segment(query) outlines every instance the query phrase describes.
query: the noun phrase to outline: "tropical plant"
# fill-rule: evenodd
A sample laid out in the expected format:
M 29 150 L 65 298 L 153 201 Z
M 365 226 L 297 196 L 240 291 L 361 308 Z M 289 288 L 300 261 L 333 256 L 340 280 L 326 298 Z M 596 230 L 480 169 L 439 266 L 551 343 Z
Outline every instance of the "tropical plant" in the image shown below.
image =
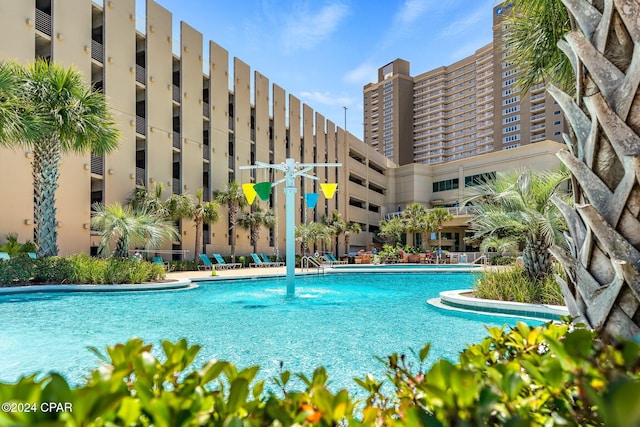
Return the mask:
M 519 246 L 518 241 L 514 236 L 504 237 L 500 237 L 496 235 L 490 234 L 492 235 L 485 236 L 482 240 L 480 247 L 480 252 L 496 252 L 501 256 L 505 256 L 511 254 L 517 253 L 519 250 Z
M 334 210 L 330 216 L 326 216 L 326 215 L 322 217 L 322 223 L 326 225 L 330 228 L 332 234 L 335 238 L 335 247 L 337 256 L 339 256 L 339 250 L 338 246 L 339 238 L 346 230 L 347 224 L 342 218 L 342 216 L 338 210 Z
M 239 216 L 244 208 L 248 203 L 240 185 L 236 182 L 229 182 L 223 191 L 217 191 L 214 198 L 222 205 L 227 206 L 228 222 L 228 231 L 231 243 L 231 252 L 232 260 L 235 260 L 236 242 L 236 236 L 235 229 Z
M 23 71 L 20 66 L 12 62 L 0 61 L 0 144 L 5 145 L 12 145 L 19 140 L 31 140 L 34 134 L 39 133 L 39 121 L 37 117 L 21 97 L 20 91 Z
M 219 218 L 219 204 L 215 201 L 203 202 L 203 190 L 200 189 L 196 191 L 195 201 L 189 193 L 175 194 L 169 197 L 163 204 L 168 213 L 169 217 L 174 220 L 189 219 L 194 222 L 195 232 L 195 243 L 194 254 L 196 265 L 199 263 L 203 247 L 203 239 L 202 235 L 203 231 L 203 224 L 215 223 Z
M 427 248 L 427 243 L 426 234 L 431 231 L 435 231 L 435 225 L 429 211 L 428 212 L 425 206 L 419 203 L 413 203 L 401 212 L 401 217 L 405 224 L 405 230 L 414 233 L 419 233 L 422 237 L 421 241 L 426 251 Z
M 640 29 L 638 1 L 606 0 L 597 2 L 563 1 L 571 25 L 569 33 L 557 27 L 535 40 L 531 40 L 531 45 L 538 45 L 554 34 L 564 35 L 557 46 L 567 56 L 575 74 L 575 90 L 563 90 L 552 83 L 546 87 L 563 111 L 573 133 L 566 138 L 567 149 L 559 151 L 558 156 L 571 172 L 574 205 L 555 199 L 567 221 L 570 236 L 568 249 L 554 246 L 551 251 L 566 269 L 567 281 L 559 280 L 570 313 L 611 339 L 620 336 L 632 336 L 640 333 L 640 318 L 635 307 L 640 305 L 638 285 L 640 278 L 640 223 L 638 216 L 640 197 L 637 167 L 640 151 L 640 96 L 639 84 L 640 66 L 638 62 Z M 540 9 L 526 8 L 533 1 L 515 0 L 514 11 L 535 26 L 544 24 L 549 6 Z M 524 72 L 534 74 L 532 70 L 520 67 Z M 559 6 L 559 1 L 547 2 Z
M 254 247 L 254 252 L 257 253 L 258 251 L 257 247 L 260 236 L 260 230 L 263 226 L 269 229 L 273 228 L 275 226 L 276 220 L 274 213 L 270 210 L 263 210 L 258 204 L 249 211 L 242 214 L 238 219 L 238 225 L 242 228 L 249 231 L 251 236 L 251 240 Z
M 312 244 L 315 244 L 319 242 L 325 243 L 329 243 L 331 238 L 331 232 L 327 226 L 319 222 L 311 222 L 306 224 L 302 223 L 295 227 L 295 240 L 302 244 L 303 255 L 306 255 Z
M 34 208 L 35 240 L 38 256 L 52 256 L 58 254 L 55 196 L 58 187 L 59 169 L 62 156 L 68 153 L 92 153 L 98 155 L 109 153 L 117 147 L 118 133 L 115 123 L 112 119 L 103 94 L 93 91 L 76 68 L 65 68 L 43 58 L 26 67 L 16 67 L 20 84 L 17 87 L 18 104 L 22 106 L 23 115 L 27 123 L 35 116 L 39 127 L 32 129 L 23 128 L 23 132 L 16 136 L 15 131 L 11 132 L 15 138 L 0 141 L 4 145 L 12 147 L 24 147 L 33 150 L 32 169 L 34 192 Z
M 431 225 L 438 233 L 438 256 L 441 252 L 442 242 L 442 230 L 445 222 L 451 221 L 453 219 L 453 215 L 446 208 L 436 207 L 438 208 L 431 209 L 428 214 L 427 223 Z M 439 261 L 440 256 L 436 257 L 436 262 L 440 262 Z
M 388 245 L 396 247 L 401 241 L 402 235 L 405 231 L 405 223 L 401 218 L 396 216 L 389 219 L 380 221 L 379 226 L 380 229 L 379 234 L 385 241 Z
M 0 245 L 0 252 L 6 252 L 9 256 L 13 257 L 19 254 L 24 254 L 36 251 L 36 246 L 32 241 L 28 240 L 23 243 L 18 242 L 18 233 L 10 233 L 5 236 L 6 242 Z
M 556 195 L 561 198 L 567 197 L 561 186 L 567 181 L 568 175 L 564 172 L 536 172 L 526 169 L 515 169 L 507 172 L 499 172 L 495 179 L 473 189 L 475 194 L 468 202 L 472 202 L 477 213 L 471 220 L 469 229 L 474 233 L 474 238 L 481 239 L 491 235 L 508 236 L 519 239 L 524 243 L 523 260 L 526 274 L 533 279 L 540 279 L 552 273 L 552 258 L 548 248 L 555 244 L 562 244 L 564 237 L 562 233 L 566 230 L 566 224 L 559 210 L 552 202 L 552 196 Z
M 362 232 L 362 228 L 360 224 L 356 222 L 352 221 L 348 221 L 343 232 L 345 239 L 345 254 L 349 256 L 350 250 L 350 240 L 352 235 L 358 234 Z
M 160 182 L 156 182 L 152 191 L 148 191 L 147 187 L 143 186 L 136 186 L 125 203 L 137 211 L 143 211 L 156 213 L 167 218 L 171 217 L 167 204 L 162 199 L 162 194 L 164 190 L 164 185 Z
M 93 205 L 93 213 L 90 226 L 101 234 L 101 242 L 99 246 L 99 254 L 106 255 L 110 253 L 111 245 L 115 245 L 113 256 L 126 259 L 131 246 L 143 246 L 147 248 L 154 248 L 166 241 L 178 240 L 180 236 L 173 224 L 157 214 L 134 210 L 129 206 L 123 206 L 116 202 L 108 206 L 98 202 Z

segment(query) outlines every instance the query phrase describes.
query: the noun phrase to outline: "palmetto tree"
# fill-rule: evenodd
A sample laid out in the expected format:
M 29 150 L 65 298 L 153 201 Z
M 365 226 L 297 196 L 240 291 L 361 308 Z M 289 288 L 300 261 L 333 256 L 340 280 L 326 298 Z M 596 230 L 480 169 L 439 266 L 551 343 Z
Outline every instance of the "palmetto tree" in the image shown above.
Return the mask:
M 136 211 L 130 206 L 123 206 L 116 202 L 110 206 L 99 203 L 93 205 L 93 213 L 90 226 L 101 234 L 101 241 L 98 252 L 104 255 L 109 254 L 112 245 L 115 246 L 113 256 L 127 259 L 130 246 L 143 246 L 148 249 L 159 247 L 164 241 L 179 240 L 179 234 L 174 225 L 158 214 L 144 211 Z
M 482 241 L 480 245 L 480 252 L 488 252 L 492 250 L 499 254 L 500 256 L 504 256 L 518 252 L 519 248 L 518 240 L 514 236 L 506 237 L 499 237 L 495 235 L 490 235 L 485 237 Z
M 426 233 L 432 230 L 434 226 L 433 222 L 425 206 L 419 203 L 413 203 L 403 210 L 401 216 L 405 226 L 405 230 L 414 233 L 420 233 L 422 243 L 427 250 L 427 244 Z
M 402 235 L 405 231 L 406 225 L 404 221 L 399 217 L 392 217 L 391 219 L 385 220 L 380 221 L 379 225 L 380 229 L 379 234 L 386 242 L 390 246 L 394 247 L 401 242 Z
M 162 199 L 162 195 L 164 188 L 163 184 L 156 182 L 151 192 L 144 186 L 137 186 L 132 192 L 127 200 L 127 205 L 131 206 L 134 210 L 142 210 L 156 213 L 167 218 L 171 216 L 166 203 Z
M 303 255 L 306 255 L 312 244 L 315 244 L 320 242 L 325 243 L 329 243 L 331 236 L 331 232 L 327 226 L 319 222 L 311 222 L 306 224 L 303 223 L 296 226 L 295 233 L 295 240 L 302 243 Z
M 329 227 L 332 233 L 335 238 L 336 251 L 336 255 L 339 256 L 339 250 L 338 246 L 339 236 L 346 232 L 347 222 L 343 220 L 341 215 L 338 210 L 334 210 L 331 216 L 323 216 L 322 223 Z
M 620 336 L 628 337 L 640 333 L 640 222 L 637 217 L 640 212 L 639 160 L 640 156 L 640 43 L 640 3 L 636 0 L 569 1 L 549 0 L 539 9 L 522 7 L 536 3 L 531 0 L 515 0 L 513 9 L 534 25 L 544 25 L 545 16 L 540 12 L 562 3 L 568 12 L 570 27 L 568 32 L 556 27 L 529 45 L 538 45 L 545 39 L 553 40 L 552 34 L 562 34 L 557 47 L 566 54 L 576 77 L 574 87 L 568 89 L 559 84 L 548 84 L 548 90 L 562 108 L 573 132 L 566 140 L 568 148 L 559 152 L 558 156 L 571 172 L 575 205 L 556 200 L 567 221 L 569 229 L 569 250 L 554 246 L 551 251 L 561 262 L 567 275 L 567 281 L 559 280 L 570 313 L 611 339 Z M 523 73 L 533 74 L 536 70 L 520 67 Z
M 38 60 L 32 64 L 25 67 L 17 67 L 19 82 L 18 89 L 18 102 L 22 107 L 21 118 L 25 117 L 28 124 L 35 116 L 36 128 L 25 127 L 18 136 L 15 129 L 9 132 L 14 137 L 1 141 L 4 145 L 26 147 L 33 150 L 32 169 L 34 192 L 34 208 L 35 240 L 38 256 L 52 256 L 58 253 L 57 240 L 55 196 L 58 187 L 59 167 L 63 155 L 69 153 L 81 153 L 92 152 L 99 155 L 109 153 L 117 147 L 118 139 L 118 132 L 109 112 L 104 96 L 92 90 L 75 68 L 65 68 L 45 60 Z
M 430 225 L 432 230 L 437 230 L 438 234 L 438 256 L 441 251 L 442 231 L 444 223 L 453 220 L 453 215 L 446 209 L 438 207 L 433 209 L 429 211 L 427 220 L 427 224 Z M 439 262 L 439 255 L 436 259 L 437 262 Z
M 197 265 L 199 262 L 203 247 L 203 224 L 213 223 L 219 220 L 219 204 L 215 201 L 203 202 L 203 189 L 198 189 L 194 198 L 189 193 L 175 194 L 169 197 L 163 204 L 168 213 L 170 218 L 174 220 L 189 219 L 194 222 L 195 232 L 195 239 L 194 258 Z
M 215 197 L 219 204 L 227 206 L 229 229 L 228 227 L 228 232 L 231 238 L 231 253 L 232 259 L 235 259 L 236 241 L 236 236 L 235 229 L 239 216 L 241 213 L 243 208 L 247 205 L 247 201 L 240 185 L 236 182 L 229 182 L 226 187 L 225 190 L 217 192 Z
M 238 219 L 238 225 L 244 229 L 249 231 L 254 248 L 254 252 L 258 252 L 257 246 L 260 236 L 260 229 L 263 227 L 270 229 L 275 226 L 276 220 L 274 213 L 270 210 L 263 210 L 260 206 L 256 205 L 253 209 L 241 215 Z
M 525 245 L 523 253 L 524 269 L 530 278 L 539 279 L 552 273 L 552 261 L 549 249 L 552 245 L 560 243 L 564 240 L 562 233 L 567 227 L 559 210 L 552 202 L 552 196 L 567 198 L 562 193 L 561 185 L 568 179 L 568 174 L 559 172 L 533 172 L 529 170 L 513 170 L 498 173 L 495 179 L 475 188 L 476 195 L 470 199 L 477 212 L 470 222 L 470 229 L 476 239 L 483 239 L 489 236 L 509 236 L 521 240 Z
M 361 226 L 358 222 L 348 221 L 343 232 L 345 237 L 345 253 L 348 257 L 350 250 L 350 240 L 352 235 L 359 234 L 362 230 Z
M 23 71 L 17 64 L 10 62 L 0 61 L 0 145 L 11 145 L 22 140 L 31 140 L 35 134 L 39 131 L 38 124 L 37 115 L 33 114 L 33 109 L 28 106 L 30 105 L 25 103 L 20 91 L 22 82 L 21 77 Z

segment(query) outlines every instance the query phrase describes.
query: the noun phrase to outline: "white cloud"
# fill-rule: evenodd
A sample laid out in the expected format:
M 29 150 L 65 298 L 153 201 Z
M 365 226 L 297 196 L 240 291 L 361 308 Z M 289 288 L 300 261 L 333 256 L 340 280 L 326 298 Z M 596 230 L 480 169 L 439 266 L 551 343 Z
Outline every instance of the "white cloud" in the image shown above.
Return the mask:
M 365 62 L 354 69 L 350 71 L 343 77 L 343 81 L 347 83 L 354 84 L 358 84 L 363 85 L 367 83 L 377 81 L 377 70 L 380 66 L 371 64 L 372 63 Z
M 430 5 L 430 0 L 409 0 L 405 1 L 400 10 L 396 13 L 395 20 L 399 25 L 406 25 L 416 21 L 418 19 L 429 9 Z
M 331 106 L 349 106 L 353 101 L 348 97 L 342 96 L 338 96 L 329 92 L 311 91 L 304 91 L 300 93 L 301 98 L 321 104 Z
M 448 39 L 457 35 L 472 31 L 475 25 L 480 23 L 484 24 L 488 11 L 493 9 L 485 4 L 466 15 L 444 27 L 439 33 L 437 37 L 440 39 Z
M 311 10 L 308 4 L 304 2 L 292 12 L 287 14 L 284 19 L 283 34 L 284 49 L 288 52 L 292 52 L 300 50 L 306 50 L 315 46 L 323 40 L 329 38 L 333 32 L 337 29 L 340 23 L 349 13 L 349 9 L 346 5 L 339 3 L 334 3 L 324 6 L 319 10 Z

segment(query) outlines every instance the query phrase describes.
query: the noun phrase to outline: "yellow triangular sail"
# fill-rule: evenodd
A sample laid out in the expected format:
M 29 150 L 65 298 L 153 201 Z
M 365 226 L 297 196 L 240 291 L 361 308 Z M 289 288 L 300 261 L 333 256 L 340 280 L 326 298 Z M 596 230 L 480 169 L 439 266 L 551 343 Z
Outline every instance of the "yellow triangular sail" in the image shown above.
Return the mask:
M 257 195 L 257 193 L 255 189 L 254 188 L 254 184 L 252 183 L 246 183 L 242 185 L 242 189 L 248 203 L 251 204 L 253 203 Z
M 334 195 L 337 190 L 337 183 L 321 183 L 320 186 L 325 198 L 329 199 L 333 198 Z

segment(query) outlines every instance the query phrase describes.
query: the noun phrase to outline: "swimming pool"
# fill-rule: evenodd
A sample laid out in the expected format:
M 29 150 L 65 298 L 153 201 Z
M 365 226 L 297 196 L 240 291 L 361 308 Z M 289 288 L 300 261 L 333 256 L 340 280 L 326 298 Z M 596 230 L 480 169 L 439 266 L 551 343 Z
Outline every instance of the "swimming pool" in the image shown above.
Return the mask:
M 281 360 L 287 370 L 309 374 L 320 364 L 327 367 L 333 387 L 357 388 L 352 379 L 372 373 L 382 379 L 383 370 L 374 357 L 420 349 L 427 342 L 432 342 L 431 362 L 441 356 L 457 361 L 457 354 L 469 343 L 478 342 L 487 335 L 484 325 L 514 324 L 516 319 L 442 310 L 426 304 L 427 299 L 435 297 L 443 290 L 469 288 L 474 277 L 468 273 L 408 274 L 344 274 L 296 278 L 297 293 L 295 298 L 286 298 L 286 278 L 224 281 L 200 283 L 197 289 L 179 291 L 122 293 L 49 293 L 0 297 L 0 381 L 13 381 L 22 375 L 45 371 L 55 370 L 77 385 L 97 364 L 95 358 L 86 348 L 91 345 L 100 349 L 136 336 L 157 344 L 163 339 L 176 340 L 183 337 L 203 347 L 195 366 L 200 366 L 210 358 L 229 360 L 241 367 L 261 365 L 261 378 L 270 378 L 278 373 Z

